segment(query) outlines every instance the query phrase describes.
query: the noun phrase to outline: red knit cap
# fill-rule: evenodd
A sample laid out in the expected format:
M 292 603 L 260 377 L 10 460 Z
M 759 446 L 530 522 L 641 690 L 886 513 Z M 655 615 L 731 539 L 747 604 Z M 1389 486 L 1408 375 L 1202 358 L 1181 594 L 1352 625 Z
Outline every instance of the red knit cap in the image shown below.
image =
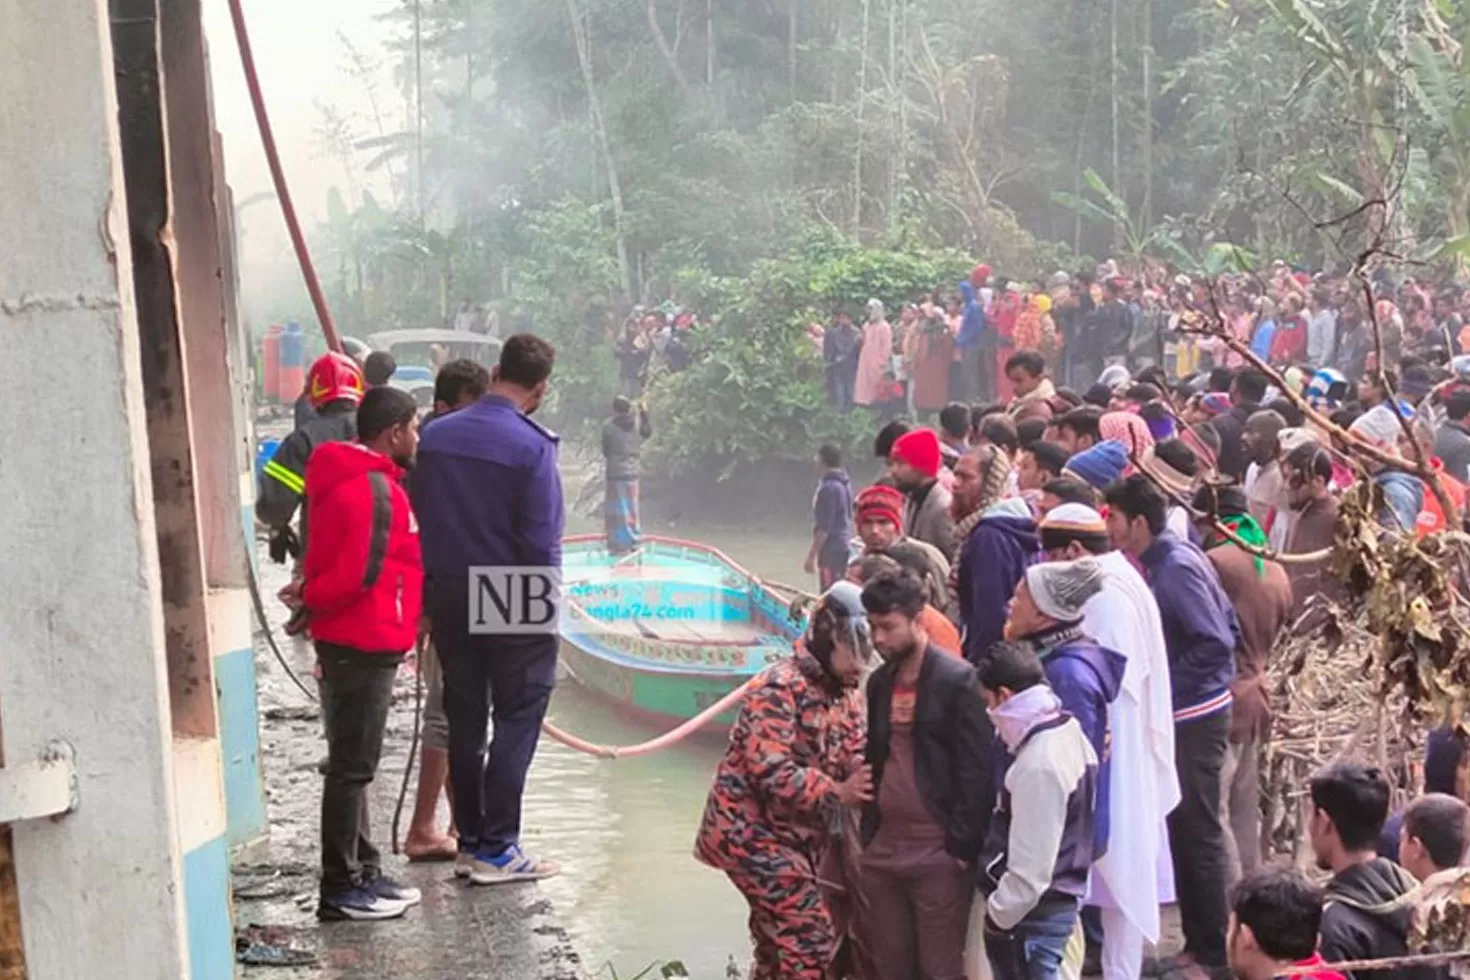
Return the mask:
M 907 463 L 929 478 L 937 478 L 941 467 L 942 455 L 939 437 L 934 430 L 927 428 L 919 428 L 904 434 L 895 441 L 890 452 L 889 458 Z
M 858 494 L 856 501 L 857 521 L 861 524 L 864 520 L 873 518 L 891 521 L 899 530 L 903 528 L 902 512 L 904 501 L 903 495 L 895 488 L 884 485 L 875 485 L 866 488 Z
M 992 271 L 990 265 L 982 263 L 976 266 L 971 275 L 970 280 L 971 284 L 977 288 L 985 286 L 989 279 Z

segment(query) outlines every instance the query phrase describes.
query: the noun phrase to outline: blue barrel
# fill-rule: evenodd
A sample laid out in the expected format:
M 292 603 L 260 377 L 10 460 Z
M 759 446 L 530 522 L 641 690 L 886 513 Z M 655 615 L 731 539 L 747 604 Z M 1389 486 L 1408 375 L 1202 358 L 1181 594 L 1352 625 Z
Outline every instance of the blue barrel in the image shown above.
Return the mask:
M 280 439 L 266 439 L 259 442 L 255 463 L 255 477 L 258 485 L 261 478 L 264 466 L 274 455 L 280 444 Z

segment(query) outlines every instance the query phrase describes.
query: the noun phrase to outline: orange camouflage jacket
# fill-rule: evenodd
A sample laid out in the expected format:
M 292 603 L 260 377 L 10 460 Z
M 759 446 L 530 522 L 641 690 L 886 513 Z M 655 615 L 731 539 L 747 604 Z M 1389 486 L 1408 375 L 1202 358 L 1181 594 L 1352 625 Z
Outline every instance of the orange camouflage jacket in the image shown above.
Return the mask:
M 813 656 L 798 648 L 794 656 L 771 667 L 764 682 L 746 696 L 714 780 L 696 840 L 695 857 L 714 868 L 764 875 L 811 874 L 819 861 L 837 810 L 835 788 L 862 761 L 866 735 L 866 719 L 859 690 L 840 690 Z

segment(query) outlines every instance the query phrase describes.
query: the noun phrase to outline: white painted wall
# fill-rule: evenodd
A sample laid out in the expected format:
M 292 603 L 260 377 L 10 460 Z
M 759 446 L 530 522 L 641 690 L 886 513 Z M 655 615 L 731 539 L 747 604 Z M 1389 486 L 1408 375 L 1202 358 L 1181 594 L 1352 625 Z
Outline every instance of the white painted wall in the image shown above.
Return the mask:
M 0 4 L 0 188 L 0 384 L 8 410 L 0 414 L 0 717 L 8 760 L 18 763 L 58 736 L 75 746 L 80 778 L 80 810 L 60 820 L 20 824 L 15 829 L 16 862 L 29 973 L 33 980 L 115 977 L 184 977 L 186 960 L 180 855 L 177 847 L 158 569 L 130 268 L 125 243 L 111 50 L 105 0 L 52 3 L 6 0 Z

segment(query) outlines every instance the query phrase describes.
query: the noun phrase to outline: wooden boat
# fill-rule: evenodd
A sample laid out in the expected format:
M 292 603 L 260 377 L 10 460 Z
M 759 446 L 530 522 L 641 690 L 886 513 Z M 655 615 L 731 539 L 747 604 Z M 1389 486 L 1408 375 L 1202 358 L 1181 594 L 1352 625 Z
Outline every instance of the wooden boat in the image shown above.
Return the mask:
M 720 551 L 698 543 L 645 535 L 637 551 L 623 555 L 609 554 L 603 535 L 582 535 L 564 540 L 563 567 L 566 610 L 561 623 L 561 661 L 574 680 L 639 716 L 664 725 L 694 717 L 772 663 L 789 655 L 803 625 L 792 621 L 786 601 Z M 717 719 L 716 725 L 727 727 L 735 720 L 733 711 Z

